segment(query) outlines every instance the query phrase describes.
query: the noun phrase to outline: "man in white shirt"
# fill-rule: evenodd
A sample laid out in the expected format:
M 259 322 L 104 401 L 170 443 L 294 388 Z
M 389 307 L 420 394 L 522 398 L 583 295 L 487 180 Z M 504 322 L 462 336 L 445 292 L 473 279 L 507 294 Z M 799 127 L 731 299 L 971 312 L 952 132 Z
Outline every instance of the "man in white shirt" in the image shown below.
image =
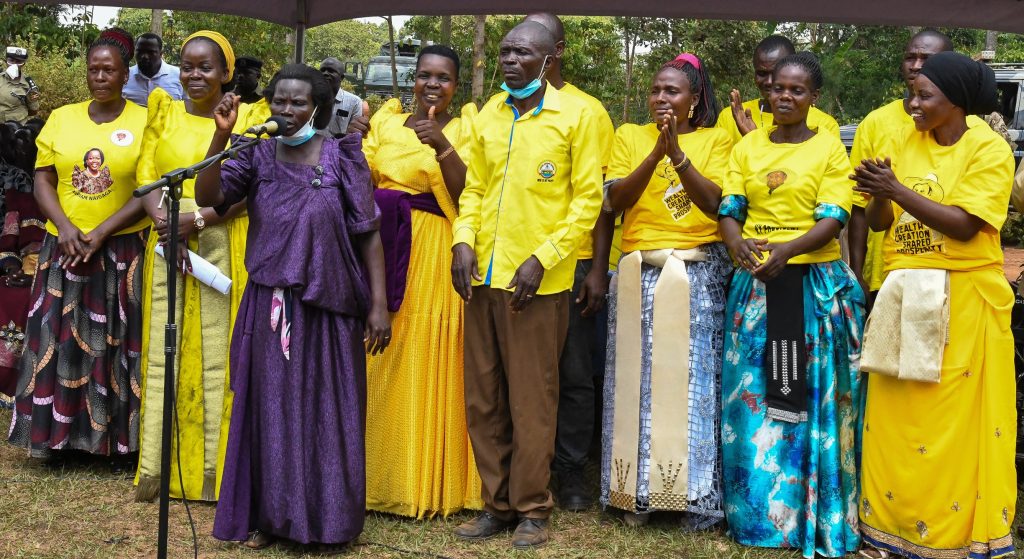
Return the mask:
M 147 106 L 148 98 L 151 92 L 158 87 L 168 92 L 172 98 L 179 100 L 184 97 L 184 91 L 179 78 L 179 68 L 167 63 L 162 60 L 162 49 L 163 45 L 161 37 L 153 33 L 142 33 L 136 41 L 135 56 L 137 65 L 130 67 L 128 81 L 122 91 L 123 97 L 142 106 Z
M 349 125 L 352 120 L 363 115 L 363 101 L 357 96 L 340 88 L 341 82 L 344 77 L 344 65 L 337 59 L 333 57 L 328 57 L 320 64 L 320 70 L 330 84 L 336 94 L 332 117 L 328 126 L 320 132 L 330 137 L 339 137 L 349 132 Z

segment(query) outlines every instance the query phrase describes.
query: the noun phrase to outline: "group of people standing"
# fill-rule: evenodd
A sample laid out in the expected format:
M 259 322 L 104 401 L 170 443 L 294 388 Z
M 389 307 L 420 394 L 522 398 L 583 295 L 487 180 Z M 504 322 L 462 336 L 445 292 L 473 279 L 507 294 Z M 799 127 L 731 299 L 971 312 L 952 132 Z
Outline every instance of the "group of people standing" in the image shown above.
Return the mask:
M 730 536 L 743 545 L 797 549 L 805 556 L 999 557 L 1013 555 L 1015 409 L 1009 289 L 1002 275 L 999 237 L 1014 173 L 1011 148 L 974 115 L 995 111 L 996 89 L 992 70 L 957 53 L 942 33 L 924 30 L 909 41 L 902 65 L 908 95 L 867 117 L 848 159 L 834 119 L 814 107 L 825 78 L 817 59 L 778 35 L 764 39 L 752 57 L 761 99 L 743 103 L 736 92 L 721 112 L 704 60 L 687 52 L 666 63 L 650 80 L 650 124 L 613 126 L 603 105 L 561 77 L 564 29 L 555 15 L 533 13 L 503 38 L 499 53 L 504 89 L 482 105 L 453 109 L 461 61 L 446 45 L 422 48 L 416 64 L 413 112 L 390 100 L 370 118 L 365 108 L 340 109 L 338 64 L 287 65 L 273 76 L 261 99 L 224 91 L 238 65 L 229 41 L 216 32 L 198 31 L 181 46 L 180 101 L 160 86 L 149 90 L 146 109 L 124 98 L 136 42 L 119 28 L 105 31 L 86 53 L 91 100 L 54 110 L 38 137 L 33 195 L 47 221 L 30 296 L 9 441 L 44 459 L 72 449 L 108 456 L 138 454 L 137 499 L 153 499 L 161 475 L 170 475 L 173 497 L 218 501 L 213 536 L 260 549 L 281 538 L 337 550 L 360 535 L 366 509 L 418 518 L 482 509 L 454 531 L 463 540 L 489 539 L 514 528 L 510 544 L 523 550 L 547 543 L 554 470 L 561 508 L 580 511 L 592 504 L 585 469 L 593 441 L 600 439 L 600 501 L 637 526 L 659 511 L 680 511 L 689 530 L 726 522 Z M 271 114 L 287 123 L 280 138 L 261 141 L 186 183 L 178 228 L 186 242 L 177 255 L 161 255 L 168 229 L 159 193 L 134 200 L 134 188 L 221 150 Z M 173 471 L 159 471 L 167 270 L 185 274 L 178 289 L 180 336 Z M 204 285 L 188 273 L 198 255 L 232 279 L 227 294 Z M 851 267 L 842 258 L 838 234 L 849 225 Z M 344 111 L 348 133 L 321 133 Z M 158 78 L 162 66 L 150 62 L 137 87 Z M 876 285 L 864 270 L 881 270 Z

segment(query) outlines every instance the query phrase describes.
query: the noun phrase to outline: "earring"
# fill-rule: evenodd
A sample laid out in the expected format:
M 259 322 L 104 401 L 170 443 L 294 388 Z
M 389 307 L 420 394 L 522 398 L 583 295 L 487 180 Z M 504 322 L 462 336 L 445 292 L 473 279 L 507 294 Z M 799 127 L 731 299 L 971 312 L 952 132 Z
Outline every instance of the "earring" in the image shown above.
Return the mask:
M 691 106 L 688 113 L 688 118 L 692 119 L 694 115 L 695 107 L 695 105 L 691 105 Z

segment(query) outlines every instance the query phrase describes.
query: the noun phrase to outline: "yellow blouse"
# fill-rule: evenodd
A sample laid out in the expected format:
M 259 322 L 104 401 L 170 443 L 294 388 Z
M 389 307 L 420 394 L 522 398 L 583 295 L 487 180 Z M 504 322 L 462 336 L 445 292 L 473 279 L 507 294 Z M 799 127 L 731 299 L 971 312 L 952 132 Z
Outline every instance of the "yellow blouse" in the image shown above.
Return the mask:
M 157 88 L 151 93 L 148 103 L 148 116 L 139 159 L 137 178 L 139 184 L 143 185 L 156 181 L 165 173 L 191 165 L 205 159 L 216 126 L 213 119 L 189 114 L 186 109 L 184 101 L 175 101 L 164 89 Z M 241 105 L 233 132 L 237 134 L 256 124 L 262 123 L 270 116 L 269 108 L 265 102 Z M 195 198 L 194 178 L 183 183 L 183 198 Z
M 453 221 L 458 214 L 457 202 L 453 201 L 445 184 L 433 148 L 420 142 L 414 131 L 404 125 L 411 113 L 403 113 L 401 103 L 396 99 L 391 99 L 380 108 L 371 119 L 369 132 L 363 143 L 363 150 L 372 174 L 372 179 L 377 188 L 396 189 L 416 194 L 432 193 L 449 221 Z M 469 154 L 468 142 L 472 139 L 472 122 L 477 113 L 475 105 L 468 104 L 462 108 L 461 116 L 451 119 L 443 128 L 444 135 L 465 161 Z

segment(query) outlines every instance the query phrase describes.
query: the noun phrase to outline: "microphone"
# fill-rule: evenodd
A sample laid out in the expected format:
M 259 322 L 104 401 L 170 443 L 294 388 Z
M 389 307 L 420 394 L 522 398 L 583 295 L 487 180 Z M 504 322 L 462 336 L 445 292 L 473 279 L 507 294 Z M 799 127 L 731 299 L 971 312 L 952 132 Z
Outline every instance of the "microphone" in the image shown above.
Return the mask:
M 251 127 L 245 131 L 245 134 L 253 134 L 257 136 L 263 135 L 265 134 L 270 137 L 274 137 L 282 134 L 287 126 L 287 122 L 283 117 L 277 116 L 271 116 L 264 124 Z

